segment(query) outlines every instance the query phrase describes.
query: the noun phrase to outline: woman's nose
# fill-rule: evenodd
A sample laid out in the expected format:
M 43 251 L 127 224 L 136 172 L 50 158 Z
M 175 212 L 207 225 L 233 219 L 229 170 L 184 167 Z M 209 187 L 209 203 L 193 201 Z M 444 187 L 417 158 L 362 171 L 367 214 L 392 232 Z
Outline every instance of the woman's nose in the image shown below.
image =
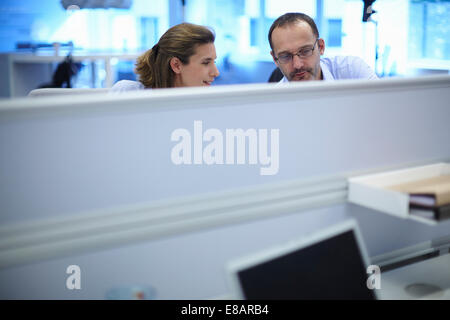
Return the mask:
M 212 71 L 211 76 L 216 77 L 218 77 L 220 73 L 215 63 L 213 66 L 213 67 Z

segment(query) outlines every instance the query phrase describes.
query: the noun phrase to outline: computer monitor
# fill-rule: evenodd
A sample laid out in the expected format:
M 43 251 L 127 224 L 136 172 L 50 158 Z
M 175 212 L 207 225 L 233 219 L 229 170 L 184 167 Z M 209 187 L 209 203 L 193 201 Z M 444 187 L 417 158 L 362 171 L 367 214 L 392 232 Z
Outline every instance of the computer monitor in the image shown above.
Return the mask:
M 246 257 L 230 262 L 228 266 L 228 271 L 235 296 L 240 299 L 267 299 L 271 300 L 286 299 L 376 299 L 376 291 L 367 287 L 367 280 L 370 275 L 366 273 L 368 264 L 368 256 L 361 236 L 356 221 L 350 220 L 307 237 Z

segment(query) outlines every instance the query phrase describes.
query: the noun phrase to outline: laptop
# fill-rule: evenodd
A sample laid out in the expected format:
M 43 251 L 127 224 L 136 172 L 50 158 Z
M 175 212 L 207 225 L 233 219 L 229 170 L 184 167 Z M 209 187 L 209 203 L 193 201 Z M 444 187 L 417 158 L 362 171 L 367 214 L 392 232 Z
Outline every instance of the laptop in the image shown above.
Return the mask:
M 376 290 L 368 289 L 367 282 L 370 275 L 367 271 L 369 260 L 356 220 L 350 220 L 343 223 L 324 229 L 317 233 L 285 244 L 265 250 L 259 253 L 232 261 L 226 267 L 234 297 L 240 299 L 258 300 L 323 299 L 355 299 L 372 300 L 377 298 Z

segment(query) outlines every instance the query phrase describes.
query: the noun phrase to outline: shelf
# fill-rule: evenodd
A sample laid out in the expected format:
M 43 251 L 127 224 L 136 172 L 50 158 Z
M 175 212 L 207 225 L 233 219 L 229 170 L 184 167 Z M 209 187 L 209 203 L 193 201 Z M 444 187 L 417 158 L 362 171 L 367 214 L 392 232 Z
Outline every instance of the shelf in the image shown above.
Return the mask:
M 391 189 L 391 187 L 396 185 L 450 174 L 450 163 L 438 163 L 434 164 L 418 167 L 380 173 L 349 178 L 349 184 L 348 201 L 363 206 L 405 219 L 410 219 L 430 225 L 436 225 L 447 220 L 436 220 L 412 214 L 414 210 L 410 211 L 409 204 L 409 194 L 397 191 Z

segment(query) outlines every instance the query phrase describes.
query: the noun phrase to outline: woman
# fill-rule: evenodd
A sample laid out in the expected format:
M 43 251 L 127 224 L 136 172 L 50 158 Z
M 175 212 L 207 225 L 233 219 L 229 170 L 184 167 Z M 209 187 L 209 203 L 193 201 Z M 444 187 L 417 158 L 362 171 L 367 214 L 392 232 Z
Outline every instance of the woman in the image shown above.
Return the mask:
M 182 23 L 171 28 L 163 34 L 158 43 L 151 49 L 147 51 L 137 59 L 135 72 L 137 73 L 139 82 L 135 81 L 123 80 L 116 83 L 110 90 L 110 92 L 120 92 L 133 90 L 178 87 L 203 86 L 209 86 L 219 74 L 219 72 L 215 64 L 216 54 L 214 43 L 215 37 L 214 33 L 206 27 L 188 23 Z

